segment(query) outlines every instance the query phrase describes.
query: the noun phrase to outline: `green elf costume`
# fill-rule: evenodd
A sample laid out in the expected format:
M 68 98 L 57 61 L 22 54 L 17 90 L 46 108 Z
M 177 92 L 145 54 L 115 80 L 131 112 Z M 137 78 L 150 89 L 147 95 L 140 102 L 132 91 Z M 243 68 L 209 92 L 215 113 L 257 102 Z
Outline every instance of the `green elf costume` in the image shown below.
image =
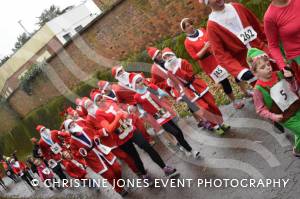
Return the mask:
M 293 154 L 298 157 L 300 157 L 300 101 L 298 93 L 298 84 L 295 78 L 285 78 L 281 71 L 272 72 L 272 77 L 267 81 L 263 81 L 258 79 L 255 86 L 253 99 L 256 111 L 260 116 L 267 119 L 271 119 L 272 121 L 276 121 L 277 115 L 282 115 L 283 119 L 279 123 L 291 131 L 295 136 L 295 145 L 293 150 Z M 255 48 L 248 49 L 247 60 L 249 65 L 253 70 L 253 65 L 257 60 L 268 56 L 265 52 Z

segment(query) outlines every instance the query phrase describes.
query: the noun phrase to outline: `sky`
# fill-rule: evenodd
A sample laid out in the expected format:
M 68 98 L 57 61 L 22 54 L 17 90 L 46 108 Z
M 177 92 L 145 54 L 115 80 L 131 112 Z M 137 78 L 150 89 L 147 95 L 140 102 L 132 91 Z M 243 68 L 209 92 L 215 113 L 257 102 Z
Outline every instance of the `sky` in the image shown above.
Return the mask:
M 68 6 L 73 5 L 78 5 L 85 1 L 83 0 L 24 0 L 26 1 L 18 0 L 2 0 L 0 8 L 0 59 L 6 55 L 8 55 L 12 53 L 11 49 L 13 48 L 18 36 L 24 32 L 18 22 L 20 20 L 22 20 L 22 23 L 28 32 L 32 32 L 39 28 L 35 25 L 38 21 L 37 17 L 41 14 L 44 9 L 48 9 L 53 4 L 61 8 L 61 10 Z

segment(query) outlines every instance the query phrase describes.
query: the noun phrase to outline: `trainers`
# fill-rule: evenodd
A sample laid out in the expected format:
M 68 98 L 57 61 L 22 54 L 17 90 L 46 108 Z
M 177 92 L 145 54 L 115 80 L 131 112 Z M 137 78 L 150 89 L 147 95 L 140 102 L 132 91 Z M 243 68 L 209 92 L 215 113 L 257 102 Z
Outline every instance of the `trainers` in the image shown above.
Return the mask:
M 233 107 L 236 109 L 242 109 L 244 106 L 245 105 L 244 102 L 241 101 L 237 102 L 239 101 L 234 101 L 233 103 Z
M 300 151 L 298 150 L 294 147 L 293 150 L 293 155 L 296 157 L 300 157 Z
M 224 123 L 221 125 L 221 130 L 222 128 L 225 132 L 229 130 L 230 130 L 231 126 L 228 125 Z
M 221 128 L 216 128 L 218 129 L 214 129 L 214 132 L 219 135 L 222 135 L 226 132 Z
M 179 150 L 184 152 L 185 151 L 184 147 L 183 147 L 178 143 L 177 142 L 176 147 L 180 149 Z
M 199 151 L 195 151 L 191 152 L 193 153 L 193 158 L 196 159 L 200 159 L 201 158 L 200 153 Z
M 179 178 L 179 172 L 178 174 L 176 169 L 169 166 L 165 166 L 163 169 L 164 172 L 166 177 L 174 178 L 178 176 Z

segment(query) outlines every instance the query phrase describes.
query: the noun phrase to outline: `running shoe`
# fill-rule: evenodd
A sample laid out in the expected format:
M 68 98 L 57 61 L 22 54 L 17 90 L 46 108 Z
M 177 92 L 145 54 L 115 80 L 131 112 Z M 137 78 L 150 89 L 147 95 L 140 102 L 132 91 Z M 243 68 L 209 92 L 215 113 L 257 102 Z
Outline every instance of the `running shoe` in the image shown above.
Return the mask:
M 163 169 L 164 172 L 166 177 L 175 178 L 179 177 L 180 175 L 175 168 L 169 166 L 165 166 Z
M 236 109 L 242 109 L 244 106 L 245 105 L 244 102 L 240 101 L 236 101 L 236 99 L 233 103 L 233 107 Z

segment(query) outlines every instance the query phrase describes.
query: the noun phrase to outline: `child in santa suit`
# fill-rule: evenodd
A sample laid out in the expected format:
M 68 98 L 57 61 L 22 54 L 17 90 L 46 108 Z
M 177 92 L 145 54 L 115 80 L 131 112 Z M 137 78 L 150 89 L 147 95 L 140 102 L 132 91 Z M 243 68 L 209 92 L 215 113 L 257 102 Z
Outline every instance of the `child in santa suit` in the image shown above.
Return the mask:
M 60 164 L 61 158 L 60 149 L 56 147 L 55 147 L 60 141 L 58 138 L 57 134 L 60 133 L 56 130 L 51 130 L 42 125 L 37 125 L 36 130 L 40 133 L 41 137 L 38 143 L 39 146 L 41 150 L 43 157 L 47 160 L 48 164 L 54 172 L 58 175 L 60 179 L 67 179 L 67 178 L 62 169 Z M 55 150 L 58 149 L 57 151 Z
M 270 63 L 268 55 L 265 52 L 255 48 L 251 48 L 248 52 L 248 56 L 247 60 L 253 72 L 258 79 L 255 86 L 254 95 L 254 102 L 257 113 L 262 117 L 273 121 L 278 122 L 295 134 L 295 145 L 293 149 L 293 153 L 295 156 L 300 157 L 300 102 L 298 93 L 299 87 L 292 73 L 273 72 Z
M 17 175 L 29 185 L 32 190 L 34 190 L 34 188 L 31 183 L 31 182 L 33 179 L 31 175 L 29 173 L 25 163 L 21 161 L 18 161 L 13 158 L 10 161 L 10 165 L 14 173 Z
M 37 169 L 38 173 L 39 176 L 42 182 L 45 182 L 46 180 L 47 187 L 48 185 L 50 189 L 53 190 L 53 188 L 51 184 L 51 180 L 54 179 L 55 179 L 54 174 L 46 165 L 42 160 L 37 158 L 37 159 L 34 160 L 34 163 Z M 49 181 L 50 179 L 50 183 Z
M 150 157 L 164 172 L 166 176 L 170 177 L 179 176 L 176 169 L 166 165 L 159 154 L 157 152 L 145 139 L 141 132 L 137 129 L 133 122 L 133 120 L 128 113 L 121 109 L 117 103 L 112 100 L 105 98 L 100 94 L 97 98 L 97 102 L 98 108 L 95 113 L 97 120 L 100 124 L 113 138 L 116 142 L 119 147 L 133 158 L 134 158 L 135 162 L 142 174 L 143 178 L 146 178 L 150 180 L 150 177 L 148 176 L 141 159 L 133 144 L 134 143 L 146 152 Z M 89 111 L 91 104 L 87 108 L 88 112 Z
M 86 163 L 84 159 L 79 160 L 81 161 L 76 161 L 73 156 L 69 151 L 63 151 L 62 154 L 62 159 L 63 157 L 62 164 L 64 165 L 66 173 L 71 177 L 77 179 L 85 179 L 85 177 L 87 173 L 85 169 L 86 165 Z
M 194 73 L 192 66 L 187 60 L 178 58 L 176 56 L 170 49 L 167 48 L 163 50 L 163 58 L 166 62 L 165 65 L 168 70 L 168 76 L 173 83 L 169 85 L 176 86 L 177 92 L 181 95 L 183 99 L 188 98 L 189 100 L 188 105 L 192 113 L 199 114 L 201 120 L 207 121 L 211 123 L 215 132 L 220 135 L 224 134 L 230 127 L 224 123 L 223 119 L 222 114 L 215 102 L 214 98 L 210 92 L 208 87 L 206 83 L 199 77 Z
M 133 87 L 137 92 L 134 97 L 136 101 L 139 111 L 143 114 L 148 114 L 153 117 L 160 126 L 166 131 L 175 137 L 180 145 L 184 148 L 187 156 L 193 155 L 194 158 L 200 158 L 200 152 L 196 151 L 193 151 L 191 146 L 187 142 L 184 137 L 183 133 L 179 127 L 172 121 L 173 117 L 164 107 L 160 102 L 160 99 L 157 97 L 164 97 L 169 95 L 153 84 L 146 86 L 144 82 L 144 78 L 140 75 L 136 75 L 131 79 Z
M 204 28 L 196 29 L 193 26 L 193 21 L 188 18 L 183 18 L 180 24 L 182 31 L 186 33 L 186 38 L 184 44 L 187 51 L 192 58 L 198 62 L 198 66 L 202 68 L 205 73 L 217 84 L 221 84 L 225 93 L 233 103 L 233 107 L 236 109 L 241 109 L 245 104 L 241 101 L 236 100 L 229 80 L 228 78 L 230 74 L 228 72 L 225 68 L 218 64 L 215 57 L 211 51 L 210 42 L 208 41 L 207 34 L 206 30 Z M 235 79 L 244 94 L 248 97 L 252 97 L 251 92 L 246 89 L 244 83 L 240 82 L 239 80 Z
M 64 122 L 65 129 L 71 133 L 71 140 L 70 142 L 72 155 L 73 155 L 75 159 L 79 161 L 84 158 L 87 165 L 89 167 L 97 174 L 108 180 L 109 183 L 113 185 L 114 181 L 118 181 L 121 177 L 121 167 L 117 161 L 116 156 L 111 152 L 111 148 L 106 146 L 101 143 L 101 139 L 104 135 L 87 127 L 82 128 L 78 125 L 73 120 L 69 119 Z M 123 196 L 127 195 L 128 192 L 119 186 L 115 186 L 114 188 L 116 192 Z
M 246 60 L 247 54 L 247 50 L 252 47 L 258 48 L 267 51 L 267 44 L 265 35 L 261 24 L 256 16 L 249 10 L 241 4 L 237 3 L 225 3 L 224 0 L 203 0 L 203 2 L 211 8 L 212 12 L 209 16 L 208 24 L 207 25 L 208 39 L 210 43 L 218 64 L 225 68 L 228 72 L 239 80 L 254 84 L 256 79 L 248 67 Z

